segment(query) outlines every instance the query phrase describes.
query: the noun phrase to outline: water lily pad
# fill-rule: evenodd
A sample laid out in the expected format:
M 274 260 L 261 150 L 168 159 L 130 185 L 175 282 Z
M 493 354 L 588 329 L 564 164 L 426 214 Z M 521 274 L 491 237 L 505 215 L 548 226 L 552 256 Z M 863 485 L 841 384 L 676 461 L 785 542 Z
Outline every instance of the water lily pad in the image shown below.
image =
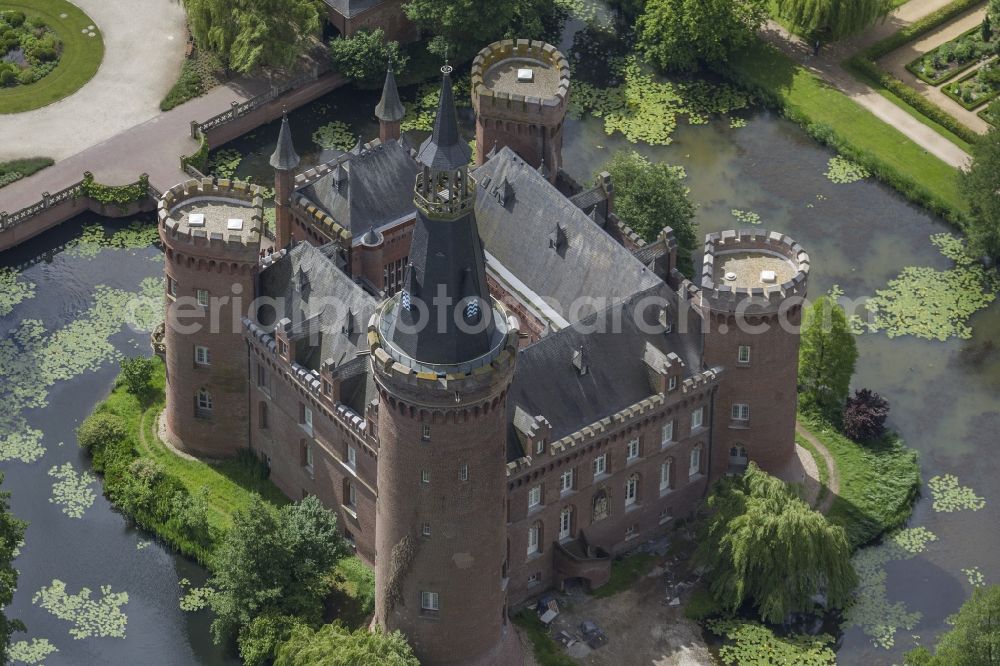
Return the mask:
M 19 275 L 15 270 L 8 268 L 0 268 L 0 317 L 5 316 L 11 312 L 15 306 L 24 301 L 35 296 L 35 284 L 20 279 Z
M 985 507 L 985 500 L 968 487 L 959 485 L 958 478 L 950 474 L 946 474 L 932 477 L 928 482 L 933 498 L 932 508 L 937 512 L 953 512 L 966 509 L 976 511 Z
M 741 223 L 757 225 L 761 224 L 762 222 L 761 216 L 756 212 L 738 209 L 732 209 L 731 214 Z
M 48 501 L 62 506 L 62 512 L 73 518 L 82 518 L 86 510 L 92 505 L 96 498 L 93 487 L 96 483 L 96 478 L 87 471 L 77 472 L 71 463 L 67 462 L 60 466 L 52 467 L 47 474 L 57 479 L 52 488 L 52 496 Z
M 350 127 L 345 123 L 339 120 L 330 122 L 320 127 L 313 133 L 312 138 L 314 142 L 326 150 L 337 149 L 345 152 L 351 150 L 357 143 L 358 137 L 352 133 Z
M 978 567 L 973 567 L 969 568 L 963 568 L 962 571 L 971 586 L 975 588 L 986 587 L 985 577 Z
M 50 585 L 39 590 L 32 599 L 32 603 L 39 606 L 58 618 L 72 623 L 69 633 L 76 640 L 92 637 L 109 637 L 124 638 L 128 618 L 120 609 L 128 603 L 128 594 L 124 592 L 113 592 L 110 585 L 102 586 L 100 590 L 101 597 L 97 599 L 92 598 L 92 591 L 84 586 L 76 595 L 69 594 L 63 581 L 56 579 Z
M 870 172 L 864 167 L 841 156 L 836 156 L 828 160 L 828 169 L 824 175 L 832 182 L 838 184 L 850 184 L 864 179 L 870 177 Z
M 211 596 L 215 591 L 212 587 L 207 586 L 203 587 L 198 587 L 190 588 L 180 600 L 180 609 L 186 612 L 193 612 L 201 610 L 207 607 Z
M 30 642 L 22 640 L 14 643 L 10 646 L 9 653 L 9 657 L 14 664 L 21 663 L 31 666 L 44 666 L 44 660 L 52 654 L 59 651 L 48 639 L 40 638 L 42 639 L 34 638 Z

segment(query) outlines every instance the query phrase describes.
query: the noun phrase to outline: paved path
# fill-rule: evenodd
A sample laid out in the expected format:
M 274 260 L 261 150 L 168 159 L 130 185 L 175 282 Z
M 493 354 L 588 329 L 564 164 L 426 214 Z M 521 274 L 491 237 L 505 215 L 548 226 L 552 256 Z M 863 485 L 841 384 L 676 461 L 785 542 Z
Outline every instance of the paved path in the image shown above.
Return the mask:
M 855 53 L 877 42 L 919 19 L 948 4 L 951 0 L 910 0 L 868 30 L 852 38 L 824 47 L 819 56 L 813 56 L 811 48 L 798 37 L 791 34 L 776 22 L 770 20 L 762 32 L 764 39 L 845 94 L 877 117 L 904 134 L 927 151 L 952 166 L 960 168 L 968 164 L 970 157 L 966 152 L 851 75 L 840 64 Z
M 823 461 L 816 460 L 817 465 L 822 461 L 826 466 L 828 471 L 827 486 L 828 491 L 822 503 L 816 509 L 825 515 L 829 511 L 835 498 L 840 493 L 840 477 L 834 458 L 827 448 L 800 422 L 796 422 L 796 432 L 813 446 L 819 453 Z
M 971 9 L 916 41 L 906 45 L 886 55 L 877 62 L 881 67 L 908 85 L 919 91 L 923 96 L 978 133 L 986 133 L 991 126 L 974 111 L 969 111 L 942 92 L 941 87 L 927 84 L 906 69 L 906 65 L 924 54 L 980 25 L 986 13 L 986 6 Z M 979 65 L 958 74 L 955 80 L 964 76 L 976 69 Z
M 186 17 L 179 0 L 71 0 L 92 18 L 102 32 L 105 46 L 104 59 L 96 75 L 76 93 L 43 108 L 16 114 L 0 115 L 0 130 L 4 139 L 0 144 L 0 161 L 17 158 L 41 156 L 60 161 L 114 136 L 159 114 L 159 103 L 176 80 L 184 57 L 186 37 Z

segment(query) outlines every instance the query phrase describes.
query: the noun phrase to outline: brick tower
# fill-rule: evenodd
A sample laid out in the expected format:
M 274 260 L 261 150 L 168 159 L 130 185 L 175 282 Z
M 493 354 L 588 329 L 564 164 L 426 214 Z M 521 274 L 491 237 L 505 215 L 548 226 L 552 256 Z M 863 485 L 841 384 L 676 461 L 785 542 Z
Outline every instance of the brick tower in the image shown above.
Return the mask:
M 230 456 L 246 444 L 249 418 L 247 403 L 247 354 L 240 320 L 253 297 L 261 240 L 263 202 L 258 188 L 241 182 L 207 179 L 187 181 L 165 192 L 158 205 L 159 237 L 165 249 L 166 296 L 165 357 L 167 377 L 165 413 L 167 436 L 175 446 L 192 453 L 214 457 Z
M 432 665 L 523 664 L 518 641 L 506 618 L 506 396 L 513 375 L 518 335 L 502 306 L 490 297 L 486 282 L 484 257 L 473 208 L 475 183 L 468 174 L 469 148 L 459 135 L 452 94 L 449 66 L 445 68 L 435 130 L 417 154 L 422 167 L 415 188 L 417 217 L 403 290 L 380 306 L 370 322 L 368 337 L 379 400 L 377 428 L 380 441 L 376 517 L 376 622 L 386 631 L 402 630 L 422 663 Z
M 295 149 L 293 143 L 287 114 L 283 114 L 278 140 L 275 150 L 270 159 L 269 163 L 275 170 L 275 188 L 276 217 L 275 244 L 277 248 L 284 248 L 288 246 L 291 240 L 293 224 L 292 215 L 290 208 L 291 199 L 294 189 L 294 173 L 300 162 L 300 158 Z
M 476 113 L 477 167 L 485 162 L 490 150 L 507 145 L 528 163 L 541 170 L 553 183 L 562 165 L 562 132 L 569 96 L 570 72 L 567 60 L 554 46 L 540 41 L 520 39 L 495 42 L 481 50 L 473 62 L 471 81 L 472 103 Z
M 753 229 L 711 234 L 707 236 L 701 282 L 701 292 L 696 303 L 704 317 L 704 361 L 710 367 L 726 367 L 726 378 L 720 385 L 714 417 L 712 476 L 716 478 L 727 471 L 740 472 L 750 459 L 770 473 L 777 473 L 794 456 L 795 436 L 797 370 L 802 302 L 806 295 L 810 258 L 800 245 L 784 234 Z

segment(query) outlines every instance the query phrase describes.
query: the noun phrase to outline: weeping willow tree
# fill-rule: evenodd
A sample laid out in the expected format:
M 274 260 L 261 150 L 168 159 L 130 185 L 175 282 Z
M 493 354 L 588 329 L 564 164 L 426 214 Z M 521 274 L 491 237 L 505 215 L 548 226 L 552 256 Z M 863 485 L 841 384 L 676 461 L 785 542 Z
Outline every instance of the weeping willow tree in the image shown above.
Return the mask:
M 814 38 L 835 41 L 862 31 L 891 10 L 893 6 L 892 0 L 777 0 L 778 14 L 790 22 L 796 31 Z
M 192 34 L 198 47 L 218 54 L 227 68 L 235 72 L 248 73 L 265 66 L 288 67 L 310 47 L 313 38 L 319 35 L 320 19 L 315 0 L 183 0 Z
M 828 607 L 841 608 L 847 603 L 858 580 L 850 560 L 851 551 L 843 528 L 829 523 L 822 514 L 814 511 L 781 481 L 765 473 L 751 463 L 742 477 L 723 481 L 708 500 L 712 514 L 695 557 L 708 568 L 709 592 L 724 609 L 734 612 L 747 602 L 752 603 L 762 620 L 773 623 L 782 622 L 790 613 L 812 611 L 812 598 L 818 593 L 824 593 Z

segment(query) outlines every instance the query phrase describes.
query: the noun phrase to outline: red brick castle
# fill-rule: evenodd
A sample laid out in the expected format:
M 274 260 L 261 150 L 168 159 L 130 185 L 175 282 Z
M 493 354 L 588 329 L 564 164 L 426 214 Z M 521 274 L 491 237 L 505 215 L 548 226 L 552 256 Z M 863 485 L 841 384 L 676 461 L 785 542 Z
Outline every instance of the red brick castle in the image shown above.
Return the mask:
M 273 481 L 293 499 L 314 494 L 338 514 L 345 535 L 376 572 L 376 624 L 405 633 L 421 661 L 431 664 L 520 664 L 507 609 L 573 579 L 595 587 L 607 582 L 612 557 L 671 530 L 674 519 L 689 516 L 714 479 L 754 462 L 776 472 L 793 459 L 799 317 L 809 269 L 808 254 L 788 236 L 753 229 L 708 235 L 700 277 L 693 282 L 676 271 L 677 245 L 668 227 L 654 243 L 645 243 L 614 215 L 614 184 L 606 173 L 590 188 L 579 187 L 561 169 L 562 126 L 570 89 L 569 71 L 561 54 L 546 43 L 507 40 L 486 47 L 473 64 L 472 99 L 476 117 L 476 165 L 457 121 L 449 67 L 444 70 L 434 132 L 417 147 L 399 132 L 404 111 L 390 71 L 377 111 L 380 138 L 301 174 L 286 118 L 273 157 L 277 223 L 273 241 L 262 226 L 263 203 L 255 187 L 222 179 L 190 180 L 163 194 L 158 219 L 167 257 L 167 435 L 180 449 L 217 458 L 249 448 L 268 462 Z

